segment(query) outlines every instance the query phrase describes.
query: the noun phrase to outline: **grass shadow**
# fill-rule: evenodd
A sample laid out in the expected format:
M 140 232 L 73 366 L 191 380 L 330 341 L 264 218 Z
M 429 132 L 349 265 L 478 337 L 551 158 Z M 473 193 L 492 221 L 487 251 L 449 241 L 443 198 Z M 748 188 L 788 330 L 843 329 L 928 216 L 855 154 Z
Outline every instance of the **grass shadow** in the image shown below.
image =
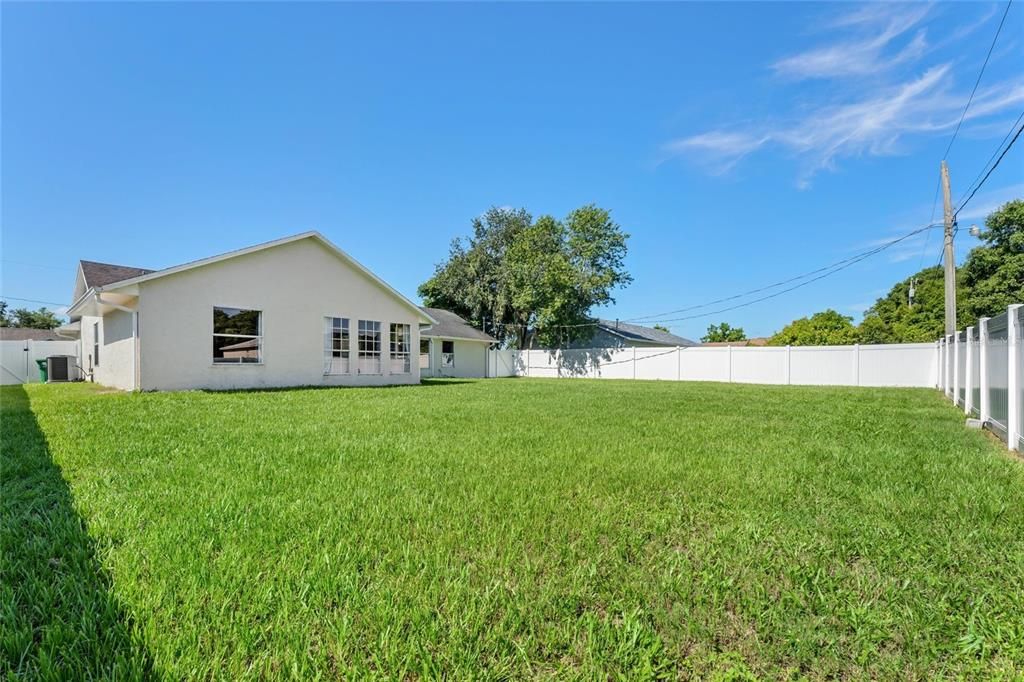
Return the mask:
M 85 521 L 75 511 L 69 487 L 51 456 L 47 441 L 34 416 L 27 393 L 21 386 L 4 386 L 0 392 L 0 416 L 2 420 L 0 498 L 0 616 L 0 676 L 34 679 L 153 679 L 157 676 L 147 649 L 133 635 L 128 615 L 111 592 L 111 580 L 97 559 L 95 541 L 88 535 Z
M 388 384 L 359 386 L 355 385 L 304 385 L 273 387 L 238 388 L 224 389 L 195 389 L 199 392 L 213 394 L 258 393 L 293 392 L 300 391 L 318 391 L 347 390 L 353 389 L 392 390 L 412 389 L 425 386 L 440 386 L 476 383 L 482 379 L 435 377 L 421 379 L 419 384 Z

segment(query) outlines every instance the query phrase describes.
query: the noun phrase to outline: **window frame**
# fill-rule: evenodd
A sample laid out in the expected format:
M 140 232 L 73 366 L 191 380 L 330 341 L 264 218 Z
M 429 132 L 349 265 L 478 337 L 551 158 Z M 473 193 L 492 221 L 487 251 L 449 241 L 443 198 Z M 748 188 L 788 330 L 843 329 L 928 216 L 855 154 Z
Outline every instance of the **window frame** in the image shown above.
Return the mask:
M 345 376 L 352 374 L 351 318 L 339 316 L 324 316 L 324 376 Z M 343 367 L 342 371 L 334 371 L 335 361 Z
M 411 325 L 405 323 L 391 322 L 389 326 L 389 353 L 391 374 L 412 374 L 411 357 L 411 344 L 412 338 Z M 401 367 L 396 371 L 396 360 L 401 361 Z
M 257 321 L 257 335 L 236 334 L 212 332 L 211 338 L 257 339 L 257 355 L 255 362 L 245 362 L 243 357 L 229 359 L 219 358 L 212 354 L 212 366 L 243 366 L 264 365 L 263 349 L 264 335 L 263 310 L 259 309 L 225 305 L 213 305 L 211 311 L 211 323 L 218 310 L 234 310 L 240 312 L 254 312 L 258 314 Z
M 357 363 L 356 374 L 365 375 L 383 375 L 383 364 L 382 360 L 383 350 L 383 344 L 381 326 L 381 321 L 360 319 L 357 324 Z M 374 371 L 364 371 L 364 360 L 376 360 Z

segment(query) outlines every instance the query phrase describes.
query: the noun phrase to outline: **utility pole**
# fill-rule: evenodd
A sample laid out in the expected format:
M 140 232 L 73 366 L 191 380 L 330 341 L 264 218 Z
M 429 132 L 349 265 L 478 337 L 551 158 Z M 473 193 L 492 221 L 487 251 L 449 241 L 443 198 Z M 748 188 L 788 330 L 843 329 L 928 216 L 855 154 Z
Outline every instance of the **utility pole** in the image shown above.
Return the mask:
M 948 167 L 946 161 L 941 160 L 941 178 L 944 202 L 944 273 L 945 295 L 945 332 L 947 336 L 956 333 L 956 277 L 953 240 L 954 220 Z

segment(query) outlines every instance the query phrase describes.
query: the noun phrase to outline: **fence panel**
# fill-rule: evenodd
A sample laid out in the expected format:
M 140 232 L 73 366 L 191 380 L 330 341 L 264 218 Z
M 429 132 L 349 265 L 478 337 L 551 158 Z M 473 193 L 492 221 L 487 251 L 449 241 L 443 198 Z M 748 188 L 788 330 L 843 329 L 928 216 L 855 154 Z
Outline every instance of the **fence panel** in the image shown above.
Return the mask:
M 742 383 L 767 384 L 788 384 L 787 351 L 786 347 L 739 347 L 732 349 L 732 364 L 731 381 Z
M 1016 316 L 1016 335 L 1015 352 L 1017 357 L 1015 364 L 1016 368 L 1017 406 L 1017 420 L 1018 440 L 1017 449 L 1024 452 L 1024 307 L 1017 307 L 1012 311 Z M 1008 345 L 1008 352 L 1012 349 Z
M 938 375 L 939 367 L 936 356 L 938 351 L 936 344 L 922 343 L 913 344 L 895 344 L 863 345 L 859 346 L 859 357 L 857 363 L 859 371 L 858 384 L 863 386 L 892 387 L 908 387 L 937 386 L 940 379 Z
M 858 385 L 856 346 L 805 346 L 791 348 L 791 383 L 799 385 L 842 385 L 851 386 Z
M 1 340 L 0 345 L 0 385 L 36 383 L 40 380 L 36 360 L 43 359 L 55 355 L 69 355 L 78 357 L 78 340 Z
M 956 404 L 962 407 L 964 406 L 966 375 L 966 331 L 959 331 L 957 334 L 958 350 L 956 360 L 957 383 L 956 381 L 957 390 Z
M 970 359 L 971 371 L 970 369 L 971 383 L 970 387 L 971 393 L 971 415 L 976 417 L 980 415 L 980 401 L 981 397 L 980 378 L 981 364 L 980 341 L 979 336 L 980 332 L 980 328 L 976 326 L 972 330 Z
M 734 350 L 727 347 L 686 347 L 680 349 L 678 368 L 681 380 L 700 381 L 730 382 L 730 362 L 731 355 Z
M 988 324 L 987 365 L 986 372 L 988 377 L 989 395 L 990 424 L 1005 438 L 1008 426 L 1008 375 L 1009 361 L 1008 324 L 1007 313 L 989 319 Z

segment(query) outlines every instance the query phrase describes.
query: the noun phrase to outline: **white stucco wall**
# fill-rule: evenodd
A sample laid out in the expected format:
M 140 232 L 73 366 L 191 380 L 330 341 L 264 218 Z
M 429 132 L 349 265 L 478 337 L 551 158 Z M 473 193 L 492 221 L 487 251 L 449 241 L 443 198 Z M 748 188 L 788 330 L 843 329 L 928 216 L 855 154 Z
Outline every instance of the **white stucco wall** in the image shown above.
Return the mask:
M 413 309 L 313 239 L 304 239 L 139 284 L 139 332 L 141 348 L 141 388 L 145 390 L 258 388 L 303 385 L 373 385 L 418 383 L 419 316 Z M 381 321 L 382 351 L 382 374 L 324 375 L 324 320 L 326 316 L 349 318 L 353 367 L 357 353 L 357 327 L 359 319 Z M 214 364 L 212 360 L 213 307 L 217 306 L 262 310 L 263 348 L 261 364 Z M 410 324 L 411 370 L 407 375 L 389 373 L 389 323 Z
M 115 310 L 104 315 L 100 321 L 100 364 L 93 367 L 93 377 L 95 382 L 104 385 L 126 390 L 133 390 L 135 386 L 135 345 L 132 333 L 132 313 Z M 91 339 L 90 345 L 82 351 L 92 354 Z M 90 336 L 93 331 L 90 326 Z
M 454 344 L 455 363 L 453 367 L 441 367 L 443 338 L 433 338 L 431 350 L 431 366 L 429 370 L 423 369 L 422 377 L 485 378 L 487 368 L 487 352 L 489 343 L 465 340 L 453 340 Z

